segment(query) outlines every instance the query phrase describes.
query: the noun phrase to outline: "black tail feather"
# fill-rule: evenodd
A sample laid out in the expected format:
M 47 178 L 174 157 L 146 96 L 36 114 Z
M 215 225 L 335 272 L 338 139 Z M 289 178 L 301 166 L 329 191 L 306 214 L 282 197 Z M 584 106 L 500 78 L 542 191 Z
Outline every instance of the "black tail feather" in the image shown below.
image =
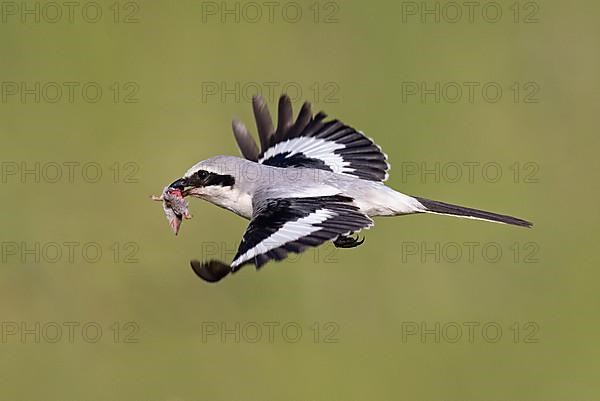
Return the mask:
M 428 212 L 457 216 L 461 217 L 474 218 L 525 227 L 532 227 L 533 223 L 525 220 L 510 216 L 465 207 L 419 197 L 413 197 L 416 199 L 425 207 Z

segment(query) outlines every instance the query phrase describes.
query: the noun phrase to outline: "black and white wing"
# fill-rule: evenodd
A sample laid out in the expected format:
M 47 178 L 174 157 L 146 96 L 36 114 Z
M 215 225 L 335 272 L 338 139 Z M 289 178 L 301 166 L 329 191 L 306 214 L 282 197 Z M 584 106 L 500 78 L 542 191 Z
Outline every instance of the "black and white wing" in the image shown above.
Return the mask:
M 262 150 L 258 154 L 258 149 L 244 125 L 238 121 L 234 121 L 234 133 L 239 147 L 246 158 L 267 165 L 278 167 L 300 167 L 320 169 L 374 181 L 385 181 L 388 176 L 389 165 L 386 156 L 376 144 L 362 133 L 338 120 L 325 121 L 327 115 L 321 112 L 313 117 L 309 103 L 304 103 L 295 122 L 293 122 L 291 100 L 284 94 L 279 101 L 279 113 L 277 130 L 274 129 L 270 114 L 264 101 L 260 96 L 253 98 L 253 107 Z
M 254 95 L 252 101 L 254 115 L 260 140 L 261 148 L 263 152 L 275 142 L 287 136 L 293 125 L 296 129 L 305 127 L 312 117 L 309 103 L 304 104 L 296 122 L 293 121 L 293 113 L 291 101 L 287 95 L 282 95 L 279 101 L 277 130 L 275 131 L 269 109 L 261 95 Z M 246 159 L 257 162 L 260 152 L 255 141 L 243 122 L 235 119 L 232 122 L 232 127 L 235 139 L 242 154 Z
M 309 247 L 314 247 L 372 226 L 374 221 L 359 211 L 358 207 L 353 204 L 353 198 L 341 195 L 298 198 L 276 198 L 266 199 L 256 206 L 254 214 L 240 244 L 236 255 L 230 265 L 215 261 L 203 263 L 194 260 L 191 265 L 196 274 L 207 281 L 218 281 L 230 272 L 234 272 L 246 264 L 254 264 L 258 269 L 270 260 L 281 260 L 287 257 L 288 253 L 301 253 Z

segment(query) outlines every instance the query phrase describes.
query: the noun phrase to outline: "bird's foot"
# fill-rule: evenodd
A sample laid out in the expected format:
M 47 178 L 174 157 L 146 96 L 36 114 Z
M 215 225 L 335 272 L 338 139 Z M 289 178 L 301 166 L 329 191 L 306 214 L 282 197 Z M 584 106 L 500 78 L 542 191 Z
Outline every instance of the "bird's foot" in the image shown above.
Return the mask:
M 197 260 L 191 260 L 191 266 L 196 275 L 202 279 L 207 282 L 213 283 L 219 281 L 228 275 L 232 271 L 230 266 L 222 262 L 217 260 L 213 260 L 206 262 L 201 262 Z
M 362 240 L 359 240 L 359 236 L 357 234 L 356 238 L 349 236 L 339 235 L 333 242 L 334 246 L 337 248 L 353 248 L 361 245 L 365 240 L 364 236 Z

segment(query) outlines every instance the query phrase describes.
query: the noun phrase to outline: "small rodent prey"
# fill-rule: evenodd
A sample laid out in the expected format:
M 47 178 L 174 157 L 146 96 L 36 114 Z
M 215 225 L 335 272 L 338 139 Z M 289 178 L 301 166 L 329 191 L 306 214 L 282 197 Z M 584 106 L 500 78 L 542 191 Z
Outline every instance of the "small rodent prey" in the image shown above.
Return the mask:
M 175 234 L 176 235 L 178 234 L 183 218 L 191 219 L 188 209 L 188 203 L 184 198 L 182 191 L 179 189 L 166 186 L 164 189 L 160 197 L 152 195 L 152 200 L 158 201 L 162 201 L 163 209 L 170 226 Z

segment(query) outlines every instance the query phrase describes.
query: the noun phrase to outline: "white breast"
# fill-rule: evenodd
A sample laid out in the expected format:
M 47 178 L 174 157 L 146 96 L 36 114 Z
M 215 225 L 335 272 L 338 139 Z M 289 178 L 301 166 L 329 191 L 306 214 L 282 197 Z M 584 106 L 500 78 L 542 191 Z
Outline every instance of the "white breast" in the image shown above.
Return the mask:
M 244 218 L 250 219 L 252 215 L 252 198 L 248 193 L 243 192 L 236 188 L 212 186 L 208 187 L 192 189 L 190 195 L 206 200 L 216 205 L 231 211 Z

